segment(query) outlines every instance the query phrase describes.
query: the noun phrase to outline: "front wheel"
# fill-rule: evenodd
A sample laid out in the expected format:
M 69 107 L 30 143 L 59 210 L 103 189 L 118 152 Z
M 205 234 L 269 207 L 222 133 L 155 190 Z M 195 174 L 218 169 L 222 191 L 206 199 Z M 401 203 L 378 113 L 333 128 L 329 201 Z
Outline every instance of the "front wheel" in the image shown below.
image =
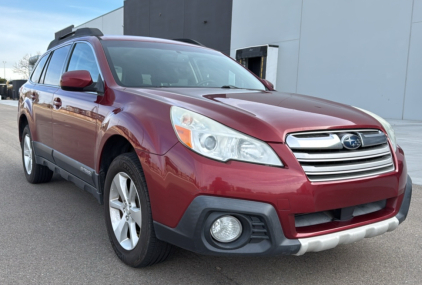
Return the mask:
M 115 252 L 120 259 L 129 266 L 136 267 L 146 267 L 165 260 L 169 255 L 172 249 L 172 246 L 157 239 L 154 230 L 148 192 L 142 168 L 138 158 L 134 152 L 121 155 L 114 159 L 107 173 L 104 192 L 104 204 L 106 225 L 110 241 Z

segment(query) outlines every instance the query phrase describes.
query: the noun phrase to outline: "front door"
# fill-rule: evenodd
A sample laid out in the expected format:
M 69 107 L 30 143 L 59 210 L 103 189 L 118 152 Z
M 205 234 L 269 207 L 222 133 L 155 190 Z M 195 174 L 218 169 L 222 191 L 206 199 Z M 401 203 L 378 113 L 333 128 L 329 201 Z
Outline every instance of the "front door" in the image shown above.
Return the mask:
M 88 92 L 66 91 L 59 88 L 54 96 L 53 103 L 53 137 L 55 154 L 54 155 L 56 163 L 58 166 L 71 173 L 88 183 L 94 185 L 95 163 L 95 154 L 97 133 L 98 95 L 93 92 Z M 94 81 L 98 79 L 99 69 L 92 48 L 88 43 L 82 42 L 78 42 L 73 47 L 68 66 L 65 71 L 82 70 L 89 71 Z

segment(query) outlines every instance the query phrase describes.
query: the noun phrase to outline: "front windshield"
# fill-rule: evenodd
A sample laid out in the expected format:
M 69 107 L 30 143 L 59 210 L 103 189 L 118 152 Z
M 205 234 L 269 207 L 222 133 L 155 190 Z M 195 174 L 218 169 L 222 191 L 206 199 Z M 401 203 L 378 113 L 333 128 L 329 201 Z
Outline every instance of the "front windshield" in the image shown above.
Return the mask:
M 213 88 L 239 88 L 265 90 L 264 85 L 248 71 L 234 61 L 218 52 L 212 50 L 196 47 L 174 44 L 133 41 L 110 41 L 104 40 L 102 43 L 110 66 L 115 79 L 119 85 L 127 87 L 194 87 L 198 88 L 202 87 Z

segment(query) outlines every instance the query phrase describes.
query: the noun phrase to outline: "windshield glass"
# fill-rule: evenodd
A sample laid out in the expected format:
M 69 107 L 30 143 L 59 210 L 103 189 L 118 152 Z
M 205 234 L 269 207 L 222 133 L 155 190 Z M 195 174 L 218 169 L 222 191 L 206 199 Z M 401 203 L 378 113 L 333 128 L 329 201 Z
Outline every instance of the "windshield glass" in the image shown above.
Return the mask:
M 212 50 L 196 47 L 174 44 L 131 41 L 102 41 L 103 46 L 112 72 L 117 83 L 122 86 L 129 87 L 196 87 L 237 88 L 265 90 L 264 85 L 248 71 L 234 61 L 220 53 Z

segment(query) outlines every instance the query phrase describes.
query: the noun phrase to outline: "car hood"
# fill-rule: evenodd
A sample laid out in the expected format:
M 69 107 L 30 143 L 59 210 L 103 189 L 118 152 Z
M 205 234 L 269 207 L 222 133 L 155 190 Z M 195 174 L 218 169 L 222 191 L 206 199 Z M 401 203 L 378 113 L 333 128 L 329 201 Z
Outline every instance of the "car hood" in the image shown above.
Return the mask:
M 383 129 L 378 121 L 365 113 L 351 106 L 309 96 L 271 91 L 263 91 L 238 89 L 202 88 L 158 88 L 154 89 L 134 89 L 135 93 L 140 93 L 171 101 L 171 105 L 176 105 L 202 114 L 230 127 L 265 141 L 270 142 L 283 142 L 287 134 L 294 132 L 333 129 L 343 129 L 370 128 Z

